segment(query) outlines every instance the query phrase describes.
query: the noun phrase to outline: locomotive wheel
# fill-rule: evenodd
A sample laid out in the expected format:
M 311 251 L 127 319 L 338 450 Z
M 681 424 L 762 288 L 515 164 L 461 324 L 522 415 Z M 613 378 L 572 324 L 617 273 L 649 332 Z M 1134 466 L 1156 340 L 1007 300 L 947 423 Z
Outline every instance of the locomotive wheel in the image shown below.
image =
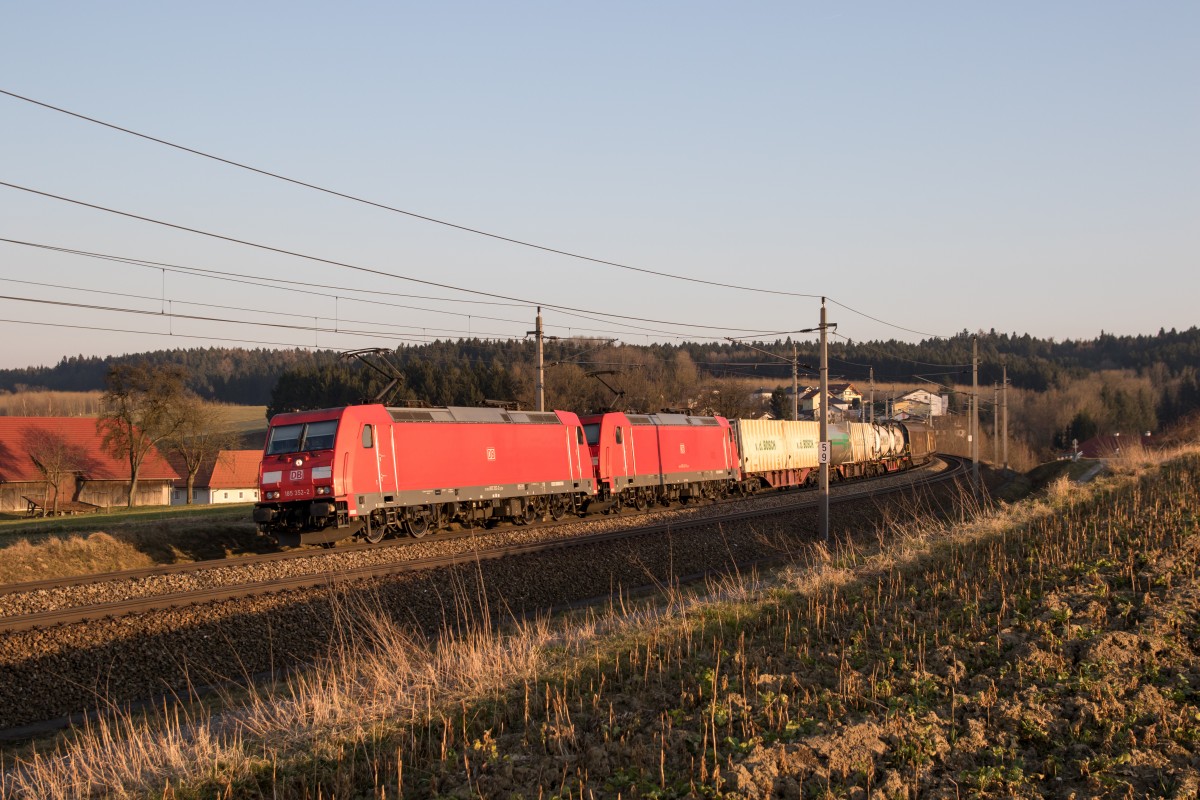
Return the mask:
M 567 498 L 563 495 L 554 495 L 549 499 L 548 506 L 548 513 L 552 520 L 557 521 L 561 519 L 567 513 L 570 504 Z
M 527 500 L 524 505 L 521 513 L 517 520 L 518 524 L 525 525 L 532 524 L 537 518 L 537 511 L 533 500 Z
M 372 512 L 367 520 L 367 524 L 362 527 L 360 531 L 364 539 L 371 544 L 379 543 L 386 535 L 388 530 L 388 523 L 383 512 Z
M 648 504 L 647 498 L 642 488 L 634 491 L 633 504 L 638 511 L 646 511 Z
M 430 526 L 430 516 L 427 508 L 417 508 L 412 511 L 412 515 L 405 521 L 405 528 L 408 534 L 414 538 L 422 538 L 429 532 Z

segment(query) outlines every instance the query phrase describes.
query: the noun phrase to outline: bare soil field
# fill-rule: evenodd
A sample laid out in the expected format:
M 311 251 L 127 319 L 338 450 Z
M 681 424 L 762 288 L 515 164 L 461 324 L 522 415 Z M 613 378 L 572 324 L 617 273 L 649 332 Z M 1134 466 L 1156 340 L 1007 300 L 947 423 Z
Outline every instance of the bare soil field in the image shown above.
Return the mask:
M 609 608 L 495 628 L 450 626 L 440 641 L 418 640 L 348 604 L 345 634 L 331 644 L 328 662 L 269 688 L 229 694 L 222 709 L 175 710 L 147 718 L 119 716 L 53 744 L 15 751 L 5 760 L 0 797 L 71 797 L 84 793 L 186 797 L 331 797 L 636 798 L 1195 797 L 1200 784 L 1200 596 L 1196 573 L 1200 542 L 1200 457 L 1192 454 L 1163 465 L 1124 469 L 1084 486 L 1054 480 L 1043 498 L 985 512 L 972 520 L 936 520 L 914 516 L 797 554 L 793 566 L 765 575 L 735 574 L 697 590 L 668 590 L 664 601 L 614 602 Z M 469 587 L 447 587 L 447 620 L 457 620 L 453 605 L 471 602 Z

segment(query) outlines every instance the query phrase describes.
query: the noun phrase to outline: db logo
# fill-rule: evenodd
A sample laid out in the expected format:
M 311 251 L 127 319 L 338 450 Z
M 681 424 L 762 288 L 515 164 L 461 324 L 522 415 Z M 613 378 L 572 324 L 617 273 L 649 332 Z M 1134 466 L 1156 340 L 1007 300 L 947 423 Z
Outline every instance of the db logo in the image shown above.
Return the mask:
M 290 473 L 290 479 L 294 481 L 298 481 L 303 480 L 304 476 L 304 470 L 291 470 Z
M 492 461 L 496 461 L 496 452 L 495 448 L 487 448 L 486 451 L 487 460 Z
M 684 443 L 680 443 L 679 448 L 679 450 L 681 454 L 685 454 L 686 452 L 685 444 Z

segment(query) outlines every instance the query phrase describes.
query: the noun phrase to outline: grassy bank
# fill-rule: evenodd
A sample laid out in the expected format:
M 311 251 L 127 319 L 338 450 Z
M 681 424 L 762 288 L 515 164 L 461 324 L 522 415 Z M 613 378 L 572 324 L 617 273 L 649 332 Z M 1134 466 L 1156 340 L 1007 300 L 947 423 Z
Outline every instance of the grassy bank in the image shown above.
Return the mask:
M 164 564 L 219 558 L 264 548 L 268 543 L 256 535 L 249 505 L 223 506 L 162 507 L 120 511 L 106 514 L 0 522 L 0 584 L 138 568 Z
M 277 687 L 227 699 L 227 711 L 172 712 L 160 719 L 111 718 L 58 744 L 56 752 L 7 758 L 3 796 L 72 797 L 87 793 L 259 797 L 688 797 L 1114 796 L 1188 796 L 1196 790 L 1200 727 L 1200 591 L 1194 578 L 1200 541 L 1200 457 L 1190 454 L 1159 468 L 1128 464 L 1086 487 L 1056 480 L 1041 501 L 1013 505 L 964 524 L 899 519 L 886 534 L 867 530 L 829 550 L 810 546 L 790 567 L 768 575 L 740 575 L 651 604 L 615 604 L 607 609 L 505 628 L 471 627 L 435 642 L 414 639 L 347 597 L 344 630 L 325 663 Z M 472 590 L 458 586 L 457 601 L 470 606 Z

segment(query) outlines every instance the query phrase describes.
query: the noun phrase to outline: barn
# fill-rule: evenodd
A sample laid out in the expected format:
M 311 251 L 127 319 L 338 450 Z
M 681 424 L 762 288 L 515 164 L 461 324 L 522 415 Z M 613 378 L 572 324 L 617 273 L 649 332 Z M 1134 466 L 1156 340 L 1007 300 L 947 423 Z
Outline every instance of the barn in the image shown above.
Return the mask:
M 96 417 L 24 417 L 0 416 L 0 513 L 27 513 L 31 501 L 52 509 L 56 493 L 59 510 L 83 510 L 95 507 L 126 506 L 129 492 L 129 465 L 125 459 L 114 456 L 105 449 Z M 169 505 L 172 483 L 180 476 L 157 450 L 152 448 L 142 463 L 134 505 L 140 506 Z
M 202 465 L 197 473 L 193 486 L 193 504 L 250 503 L 259 500 L 259 469 L 262 458 L 262 450 L 221 450 L 213 462 Z M 176 462 L 175 467 L 182 477 L 175 482 L 172 497 L 172 505 L 187 504 L 187 490 L 186 467 L 182 468 Z

